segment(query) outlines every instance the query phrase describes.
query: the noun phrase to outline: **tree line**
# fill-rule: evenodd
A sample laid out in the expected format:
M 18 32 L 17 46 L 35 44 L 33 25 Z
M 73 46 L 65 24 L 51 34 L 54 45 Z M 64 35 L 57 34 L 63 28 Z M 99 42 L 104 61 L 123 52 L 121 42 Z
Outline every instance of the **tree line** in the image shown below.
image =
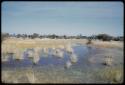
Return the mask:
M 25 34 L 16 34 L 2 33 L 2 38 L 1 36 L 2 41 L 10 37 L 21 38 L 26 39 L 27 38 L 31 39 L 40 38 L 41 39 L 45 38 L 56 39 L 96 39 L 104 41 L 112 41 L 110 40 L 119 41 L 123 41 L 124 39 L 124 37 L 122 36 L 116 36 L 118 37 L 111 36 L 107 34 L 101 34 L 89 36 L 84 36 L 80 34 L 76 36 L 72 36 L 62 35 L 61 36 L 54 34 L 45 35 L 41 35 L 37 33 L 29 34 L 31 35 Z

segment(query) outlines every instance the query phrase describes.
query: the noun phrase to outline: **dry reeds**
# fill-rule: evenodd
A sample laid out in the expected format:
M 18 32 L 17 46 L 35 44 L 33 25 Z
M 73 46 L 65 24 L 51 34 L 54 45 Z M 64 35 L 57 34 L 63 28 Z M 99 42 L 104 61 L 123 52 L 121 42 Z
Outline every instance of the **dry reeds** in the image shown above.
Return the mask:
M 43 48 L 43 52 L 46 54 L 48 54 L 48 48 Z
M 73 53 L 73 48 L 72 50 L 71 44 L 70 44 L 65 47 L 65 48 L 68 53 Z
M 104 63 L 104 65 L 111 66 L 113 61 L 113 57 L 111 56 L 105 56 Z
M 1 55 L 2 53 L 1 57 L 3 63 L 4 62 L 8 61 L 8 55 L 2 48 L 2 52 Z
M 37 40 L 31 39 L 27 39 L 23 40 L 16 38 L 14 39 L 8 39 L 3 42 L 2 41 L 2 45 L 4 45 L 8 48 L 12 48 L 12 46 L 16 46 L 18 48 L 32 48 L 36 47 L 47 48 L 52 48 L 54 46 L 56 48 L 62 48 L 67 45 L 71 45 L 68 43 L 73 43 L 71 42 L 76 43 L 86 44 L 87 40 L 88 39 L 72 39 L 72 41 L 68 39 L 67 40 L 61 39 L 54 39 L 56 40 L 52 39 L 46 39 L 48 40 L 40 39 L 35 39 Z M 92 45 L 100 47 L 118 47 L 122 48 L 124 44 L 122 43 L 124 42 L 120 42 L 114 41 L 108 42 L 104 41 L 106 42 L 98 41 L 96 40 L 95 42 L 93 39 Z M 6 49 L 7 52 L 7 49 L 9 53 L 10 50 L 10 52 L 13 50 L 4 48 Z
M 87 45 L 92 44 L 92 40 L 90 39 L 89 38 L 87 44 L 86 42 Z
M 25 59 L 23 57 L 23 51 L 19 49 L 16 49 L 16 53 L 15 51 L 14 56 L 13 58 L 17 60 Z
M 33 58 L 34 56 L 34 52 L 30 50 L 28 52 L 28 56 L 29 58 Z
M 30 71 L 29 70 L 26 74 L 27 77 L 29 81 L 29 83 L 35 83 L 36 82 L 36 78 L 34 74 L 34 72 Z
M 111 83 L 122 83 L 123 81 L 123 76 L 124 74 L 123 69 L 119 68 L 107 68 L 109 67 L 102 69 L 100 72 L 100 76 L 105 80 L 107 80 Z
M 73 53 L 72 55 L 71 53 L 70 59 L 71 63 L 76 63 L 78 60 L 77 56 L 75 56 L 77 55 Z
M 41 48 L 37 47 L 36 49 L 35 47 L 34 57 L 33 58 L 33 62 L 34 64 L 38 63 L 39 59 L 40 61 L 40 56 Z
M 48 57 L 48 48 L 43 48 L 43 53 L 44 57 Z
M 65 65 L 66 70 L 67 69 L 71 67 L 72 63 L 69 61 L 67 61 Z
M 56 49 L 54 53 L 54 56 L 61 58 L 63 58 L 63 51 L 59 50 L 61 49 Z

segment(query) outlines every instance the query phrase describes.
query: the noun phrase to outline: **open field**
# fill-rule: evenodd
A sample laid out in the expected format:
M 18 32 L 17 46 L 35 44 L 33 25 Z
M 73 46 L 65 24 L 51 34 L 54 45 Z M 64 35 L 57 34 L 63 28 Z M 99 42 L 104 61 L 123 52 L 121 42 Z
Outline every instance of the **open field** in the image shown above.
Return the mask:
M 8 39 L 2 42 L 2 82 L 7 83 L 122 83 L 123 81 L 123 42 L 115 41 L 104 42 L 102 41 L 93 40 L 91 44 L 87 45 L 86 46 L 87 40 L 85 39 L 24 39 L 26 40 L 14 38 L 12 39 Z M 13 59 L 9 59 L 10 56 L 7 55 L 11 53 L 13 54 Z M 23 55 L 28 52 L 28 58 Z M 110 59 L 106 56 L 113 56 Z M 19 61 L 12 60 L 14 59 L 19 60 Z M 31 61 L 29 59 L 30 57 Z M 33 62 L 34 64 L 31 63 Z

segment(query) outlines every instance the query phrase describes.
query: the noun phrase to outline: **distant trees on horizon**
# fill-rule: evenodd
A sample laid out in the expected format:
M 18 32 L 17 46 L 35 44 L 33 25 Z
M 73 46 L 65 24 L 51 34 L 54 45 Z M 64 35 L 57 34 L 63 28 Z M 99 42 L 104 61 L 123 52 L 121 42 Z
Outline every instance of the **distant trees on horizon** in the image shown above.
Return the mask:
M 82 34 L 76 35 L 78 36 L 73 36 L 61 35 L 61 36 L 54 34 L 45 35 L 41 35 L 37 33 L 29 34 L 31 35 L 25 34 L 16 34 L 2 33 L 2 38 L 1 36 L 2 41 L 6 39 L 7 38 L 11 37 L 22 38 L 24 39 L 27 38 L 33 39 L 38 38 L 42 39 L 43 38 L 58 39 L 96 39 L 104 41 L 108 41 L 112 40 L 117 41 L 123 41 L 124 39 L 124 37 L 122 36 L 116 36 L 118 37 L 111 36 L 107 34 L 101 34 L 89 36 L 83 36 Z

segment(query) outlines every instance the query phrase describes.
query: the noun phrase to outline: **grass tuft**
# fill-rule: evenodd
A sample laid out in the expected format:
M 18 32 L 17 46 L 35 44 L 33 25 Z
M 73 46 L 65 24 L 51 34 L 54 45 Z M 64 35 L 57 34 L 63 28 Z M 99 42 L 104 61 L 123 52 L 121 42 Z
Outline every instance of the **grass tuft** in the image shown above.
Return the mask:
M 113 68 L 109 67 L 111 68 L 107 67 L 109 68 L 105 68 L 100 71 L 100 75 L 102 79 L 107 80 L 111 83 L 122 83 L 123 81 L 123 69 L 119 68 Z

